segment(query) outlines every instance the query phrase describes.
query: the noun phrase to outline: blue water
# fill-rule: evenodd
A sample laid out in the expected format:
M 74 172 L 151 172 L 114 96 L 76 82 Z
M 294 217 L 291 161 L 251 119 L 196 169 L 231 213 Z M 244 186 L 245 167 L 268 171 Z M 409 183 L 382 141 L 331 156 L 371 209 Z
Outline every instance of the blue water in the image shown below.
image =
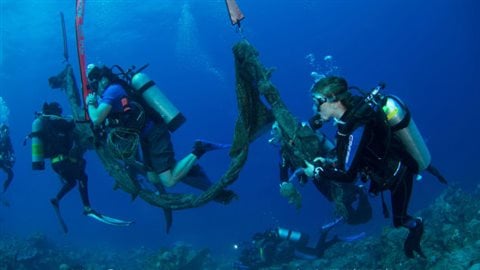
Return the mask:
M 259 50 L 262 63 L 276 68 L 272 78 L 290 109 L 302 120 L 312 115 L 309 88 L 312 83 L 310 72 L 324 65 L 324 56 L 330 55 L 340 74 L 348 79 L 350 83 L 368 89 L 380 81 L 387 82 L 388 92 L 399 96 L 407 103 L 431 151 L 434 163 L 450 181 L 468 189 L 477 185 L 478 153 L 480 149 L 477 136 L 480 130 L 477 124 L 479 89 L 476 79 L 480 77 L 480 41 L 479 4 L 474 0 L 383 1 L 379 0 L 294 0 L 261 0 L 253 1 L 237 0 L 247 18 L 243 22 L 243 35 Z M 200 208 L 175 212 L 172 232 L 166 235 L 162 210 L 149 205 L 138 199 L 132 202 L 128 194 L 112 190 L 113 180 L 104 171 L 94 153 L 87 154 L 91 203 L 93 207 L 112 216 L 135 220 L 136 224 L 127 228 L 106 226 L 83 216 L 78 191 L 74 189 L 62 202 L 62 211 L 70 229 L 68 235 L 62 234 L 49 202 L 60 186 L 60 181 L 50 168 L 43 172 L 31 171 L 29 146 L 22 146 L 23 137 L 29 133 L 33 116 L 44 101 L 60 101 L 66 108 L 67 102 L 63 92 L 49 89 L 47 78 L 58 73 L 64 66 L 59 11 L 64 12 L 67 26 L 69 61 L 78 72 L 75 46 L 74 23 L 75 1 L 51 0 L 0 0 L 0 94 L 11 108 L 10 126 L 17 159 L 14 182 L 5 196 L 11 203 L 10 207 L 0 207 L 0 233 L 11 233 L 24 236 L 41 231 L 55 240 L 77 246 L 105 246 L 120 249 L 128 249 L 144 246 L 155 248 L 179 241 L 190 243 L 197 247 L 209 247 L 219 256 L 230 257 L 236 255 L 231 245 L 248 239 L 255 232 L 277 225 L 293 228 L 316 235 L 321 225 L 333 219 L 332 206 L 317 192 L 311 183 L 300 189 L 303 195 L 303 208 L 298 212 L 280 196 L 278 191 L 277 150 L 268 144 L 266 135 L 251 145 L 249 160 L 233 187 L 240 199 L 227 206 L 211 203 Z M 148 73 L 187 117 L 187 123 L 172 136 L 178 159 L 189 153 L 195 137 L 231 143 L 237 111 L 234 89 L 235 85 L 233 59 L 230 47 L 242 37 L 230 24 L 223 0 L 197 1 L 178 0 L 112 1 L 86 0 L 84 25 L 87 62 L 140 66 L 149 62 Z M 444 188 L 432 176 L 426 175 L 423 180 L 415 184 L 410 209 L 414 212 L 431 204 Z M 200 161 L 213 180 L 218 179 L 229 165 L 227 151 L 206 154 Z M 380 217 L 381 209 L 380 198 L 375 198 L 372 203 L 378 217 L 367 226 L 342 228 L 347 232 L 365 231 L 369 234 L 379 233 L 381 226 L 390 226 L 391 222 Z M 171 191 L 191 191 L 180 184 Z M 315 56 L 314 67 L 306 57 L 309 53 Z

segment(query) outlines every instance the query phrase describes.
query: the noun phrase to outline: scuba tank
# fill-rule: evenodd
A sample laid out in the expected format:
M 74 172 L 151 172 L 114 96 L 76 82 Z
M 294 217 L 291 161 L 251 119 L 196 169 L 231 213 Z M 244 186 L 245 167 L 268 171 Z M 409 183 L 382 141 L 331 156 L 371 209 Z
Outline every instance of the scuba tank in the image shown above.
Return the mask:
M 308 235 L 304 234 L 300 232 L 291 230 L 284 228 L 278 227 L 276 230 L 278 235 L 280 239 L 285 240 L 287 240 L 301 245 L 305 245 L 307 244 L 309 239 Z
M 42 122 L 41 117 L 37 117 L 33 122 L 32 124 L 31 141 L 32 139 L 31 145 L 32 165 L 32 169 L 35 170 L 42 170 L 45 168 L 44 155 L 44 146 L 42 141 L 40 137 L 39 136 L 42 129 Z
M 387 122 L 396 136 L 397 136 L 404 146 L 406 151 L 414 158 L 417 163 L 419 170 L 424 170 L 431 164 L 431 155 L 424 140 L 411 116 L 410 112 L 403 102 L 398 97 L 392 96 L 386 96 L 386 99 L 382 109 L 385 114 Z
M 184 116 L 170 101 L 162 92 L 156 84 L 144 73 L 139 72 L 132 76 L 131 83 L 132 87 L 134 88 L 137 94 L 141 95 L 148 105 L 158 113 L 163 119 L 167 125 L 170 131 L 172 132 L 179 128 L 186 120 Z
M 379 91 L 385 88 L 385 84 L 379 84 L 365 97 L 364 102 L 374 109 L 379 109 L 378 105 L 382 105 L 381 109 L 389 126 L 390 126 L 395 137 L 397 137 L 405 148 L 406 151 L 413 157 L 417 164 L 419 171 L 427 169 L 431 162 L 431 155 L 424 140 L 411 116 L 410 112 L 404 103 L 397 97 L 390 95 L 384 96 Z

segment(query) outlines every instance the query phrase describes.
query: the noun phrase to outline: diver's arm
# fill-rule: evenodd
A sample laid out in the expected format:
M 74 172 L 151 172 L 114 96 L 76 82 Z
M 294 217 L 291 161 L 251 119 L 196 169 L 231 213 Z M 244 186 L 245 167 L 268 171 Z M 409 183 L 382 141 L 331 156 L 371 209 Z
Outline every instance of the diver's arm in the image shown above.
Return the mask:
M 357 172 L 353 170 L 347 170 L 349 171 L 342 170 L 335 168 L 325 168 L 321 166 L 317 166 L 314 170 L 314 175 L 312 176 L 316 179 L 331 179 L 332 181 L 344 183 L 351 183 L 355 181 L 356 179 Z
M 105 103 L 101 103 L 97 106 L 96 107 L 94 103 L 87 103 L 88 105 L 88 113 L 90 117 L 90 118 L 94 125 L 98 125 L 102 123 L 105 120 L 112 108 L 113 107 L 109 104 Z
M 338 182 L 347 183 L 355 182 L 358 172 L 360 156 L 362 151 L 363 145 L 361 142 L 355 146 L 351 144 L 354 139 L 354 134 L 342 134 L 340 129 L 337 135 L 337 163 L 333 166 L 326 166 L 321 162 L 314 162 L 313 176 L 315 179 L 319 179 L 323 178 Z M 365 129 L 361 128 L 355 135 L 359 138 L 363 138 Z M 352 161 L 349 166 L 349 157 L 353 157 Z

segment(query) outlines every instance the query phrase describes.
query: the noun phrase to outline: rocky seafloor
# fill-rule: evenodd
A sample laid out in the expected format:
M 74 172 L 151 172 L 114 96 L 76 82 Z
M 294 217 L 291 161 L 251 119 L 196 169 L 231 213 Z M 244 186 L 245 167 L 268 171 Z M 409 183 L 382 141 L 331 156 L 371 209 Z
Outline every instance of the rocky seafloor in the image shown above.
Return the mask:
M 315 260 L 295 260 L 290 263 L 263 268 L 272 270 L 309 269 L 454 269 L 480 270 L 480 185 L 471 194 L 453 186 L 445 190 L 431 206 L 417 213 L 424 218 L 425 232 L 421 246 L 427 258 L 406 259 L 401 247 L 408 231 L 385 227 L 380 236 L 372 236 L 354 242 L 337 244 L 327 250 L 322 258 Z M 140 248 L 122 253 L 104 249 L 95 251 L 57 245 L 41 234 L 36 234 L 26 239 L 5 235 L 0 235 L 0 270 L 34 270 L 38 269 L 83 270 L 157 269 L 164 270 L 222 270 L 233 269 L 233 262 L 217 261 L 210 253 L 208 249 L 198 249 L 183 243 L 178 243 L 173 246 L 154 250 Z

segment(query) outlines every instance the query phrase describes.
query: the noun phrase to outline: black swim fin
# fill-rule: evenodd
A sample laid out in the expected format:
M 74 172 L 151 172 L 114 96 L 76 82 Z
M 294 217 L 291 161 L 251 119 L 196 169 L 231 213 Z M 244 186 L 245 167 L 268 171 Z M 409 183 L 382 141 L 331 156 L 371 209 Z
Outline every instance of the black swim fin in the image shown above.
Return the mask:
M 172 209 L 163 208 L 164 216 L 166 224 L 166 233 L 168 234 L 171 228 L 173 221 L 173 213 Z
M 59 207 L 59 202 L 55 199 L 51 199 L 50 201 L 54 209 L 55 213 L 64 233 L 68 233 L 68 228 L 61 214 Z
M 421 219 L 418 218 L 414 221 L 416 221 L 416 226 L 410 229 L 409 228 L 409 233 L 406 240 L 405 239 L 404 248 L 405 255 L 409 258 L 414 258 L 414 251 L 419 254 L 422 258 L 426 258 L 426 257 L 421 248 L 420 244 L 421 240 L 424 230 L 423 223 Z
M 162 208 L 164 213 L 164 216 L 166 224 L 166 233 L 168 234 L 170 230 L 173 223 L 173 210 L 168 208 Z M 154 184 L 154 185 L 156 189 L 157 189 L 160 194 L 165 194 L 167 193 L 164 186 L 162 184 L 158 183 Z
M 213 184 L 207 175 L 204 170 L 199 164 L 195 164 L 181 181 L 186 184 L 200 190 L 204 191 L 211 187 Z M 238 198 L 238 195 L 234 192 L 230 190 L 224 189 L 215 196 L 213 200 L 216 202 L 223 204 L 228 204 L 234 199 Z
M 215 150 L 224 149 L 230 148 L 232 146 L 229 144 L 224 144 L 212 142 L 206 140 L 196 139 L 193 148 L 192 153 L 199 158 L 204 154 L 211 151 Z
M 447 185 L 448 183 L 445 177 L 441 174 L 439 170 L 431 164 L 425 169 L 431 174 L 437 178 L 440 183 L 445 184 Z

